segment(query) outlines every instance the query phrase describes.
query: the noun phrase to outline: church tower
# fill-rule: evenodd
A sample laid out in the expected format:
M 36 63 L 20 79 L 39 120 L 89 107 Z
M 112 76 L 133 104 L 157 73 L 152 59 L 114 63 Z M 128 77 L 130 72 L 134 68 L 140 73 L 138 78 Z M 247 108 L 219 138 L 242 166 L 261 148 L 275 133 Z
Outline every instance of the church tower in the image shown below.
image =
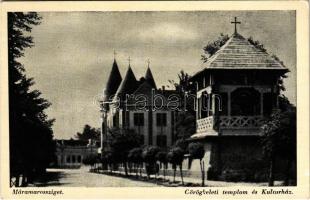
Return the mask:
M 110 101 L 112 100 L 110 99 L 116 92 L 119 86 L 122 81 L 122 79 L 117 63 L 115 58 L 113 62 L 112 68 L 107 81 L 105 90 L 104 91 L 104 97 L 103 101 L 105 102 Z M 109 104 L 104 104 L 107 105 Z
M 103 98 L 101 104 L 102 119 L 101 130 L 101 152 L 105 146 L 106 147 L 105 141 L 106 143 L 107 127 L 107 113 L 109 112 L 111 103 L 112 102 L 112 98 L 115 94 L 122 80 L 122 79 L 117 63 L 115 57 L 114 59 L 110 73 L 108 79 L 106 83 L 106 86 L 103 92 Z
M 203 142 L 206 153 L 204 158 L 208 171 L 208 178 L 224 179 L 228 176 L 250 172 L 250 176 L 254 176 L 260 171 L 251 168 L 252 165 L 259 165 L 258 160 L 262 158 L 262 149 L 259 143 L 261 135 L 260 128 L 264 120 L 278 105 L 278 96 L 280 92 L 278 83 L 284 74 L 288 72 L 288 69 L 276 59 L 268 54 L 265 50 L 256 46 L 237 32 L 237 24 L 241 24 L 236 20 L 232 22 L 235 26 L 235 31 L 225 44 L 203 65 L 203 69 L 194 74 L 191 80 L 196 86 L 197 91 L 196 108 L 196 133 L 191 136 L 191 140 Z
M 145 79 L 152 87 L 153 88 L 157 88 L 152 74 L 149 64 L 150 63 L 148 60 L 148 65 L 147 70 L 145 75 Z

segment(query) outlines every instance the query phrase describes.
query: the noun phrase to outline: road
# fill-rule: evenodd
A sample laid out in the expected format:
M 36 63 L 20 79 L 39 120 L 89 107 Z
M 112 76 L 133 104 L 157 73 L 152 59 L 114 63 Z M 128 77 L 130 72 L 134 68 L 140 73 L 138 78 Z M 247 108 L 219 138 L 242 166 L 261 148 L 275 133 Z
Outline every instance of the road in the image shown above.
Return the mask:
M 35 182 L 32 186 L 39 186 L 46 187 L 51 186 L 74 187 L 82 187 L 80 186 L 87 187 L 149 187 L 160 186 L 153 183 L 131 179 L 113 176 L 102 174 L 90 173 L 88 167 L 83 167 L 79 169 L 47 169 L 48 175 L 42 179 Z
M 89 167 L 83 166 L 79 169 L 48 169 L 46 176 L 41 178 L 41 180 L 37 180 L 30 186 L 41 187 L 57 186 L 66 187 L 159 187 L 164 185 L 156 184 L 156 181 L 146 181 L 135 179 L 135 176 L 123 177 L 118 176 L 114 175 L 113 176 L 104 174 L 93 173 L 89 172 Z M 206 185 L 209 186 L 223 187 L 240 185 L 245 186 L 267 186 L 267 182 L 258 183 L 238 182 L 240 183 L 231 182 L 206 180 Z M 193 183 L 200 184 L 201 180 L 196 178 L 184 177 L 184 181 L 188 183 Z M 280 181 L 276 181 L 275 185 L 280 185 L 283 183 Z M 170 183 L 173 179 L 173 177 L 165 177 L 170 180 Z M 175 178 L 180 182 L 180 177 Z

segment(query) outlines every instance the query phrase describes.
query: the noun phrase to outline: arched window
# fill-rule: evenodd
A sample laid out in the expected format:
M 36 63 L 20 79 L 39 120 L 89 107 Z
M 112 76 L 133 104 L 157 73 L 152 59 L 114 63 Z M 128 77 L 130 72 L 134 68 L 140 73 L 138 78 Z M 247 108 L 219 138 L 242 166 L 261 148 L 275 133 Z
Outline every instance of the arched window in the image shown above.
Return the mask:
M 244 116 L 259 115 L 260 113 L 260 93 L 256 90 L 253 88 L 238 88 L 231 93 L 231 115 L 237 116 L 238 115 Z

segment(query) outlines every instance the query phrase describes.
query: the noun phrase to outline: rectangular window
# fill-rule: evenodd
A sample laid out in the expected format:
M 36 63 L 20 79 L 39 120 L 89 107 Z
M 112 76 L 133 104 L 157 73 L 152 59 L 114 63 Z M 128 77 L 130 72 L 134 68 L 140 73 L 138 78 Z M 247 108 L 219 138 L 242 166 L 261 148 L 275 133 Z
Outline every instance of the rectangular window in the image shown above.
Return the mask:
M 156 122 L 157 126 L 167 126 L 167 114 L 165 113 L 157 113 L 156 116 Z
M 134 126 L 144 126 L 144 113 L 134 113 Z
M 69 163 L 71 162 L 70 156 L 67 156 L 66 158 L 66 162 Z
M 72 163 L 75 163 L 76 162 L 76 158 L 75 155 L 72 155 Z
M 78 155 L 77 158 L 77 162 L 80 163 L 81 163 L 81 155 Z

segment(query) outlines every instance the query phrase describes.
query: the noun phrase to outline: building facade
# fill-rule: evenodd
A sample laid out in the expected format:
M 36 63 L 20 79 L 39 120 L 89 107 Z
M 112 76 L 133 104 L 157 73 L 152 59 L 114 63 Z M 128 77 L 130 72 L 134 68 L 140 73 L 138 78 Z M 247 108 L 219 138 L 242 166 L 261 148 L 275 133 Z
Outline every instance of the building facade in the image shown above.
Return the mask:
M 93 142 L 74 140 L 70 139 L 72 140 L 56 140 L 56 167 L 63 168 L 77 168 L 81 167 L 84 158 L 91 155 L 97 155 L 98 153 L 98 145 L 97 145 Z
M 106 139 L 108 131 L 114 128 L 132 129 L 143 136 L 144 145 L 155 145 L 164 148 L 171 146 L 174 140 L 174 134 L 175 112 L 170 107 L 168 101 L 169 97 L 175 94 L 175 91 L 171 90 L 165 90 L 164 87 L 157 89 L 150 67 L 148 66 L 145 76 L 137 80 L 129 64 L 125 77 L 122 79 L 115 58 L 114 60 L 111 72 L 104 91 L 104 97 L 102 103 L 102 137 L 101 146 L 103 150 L 107 147 Z

